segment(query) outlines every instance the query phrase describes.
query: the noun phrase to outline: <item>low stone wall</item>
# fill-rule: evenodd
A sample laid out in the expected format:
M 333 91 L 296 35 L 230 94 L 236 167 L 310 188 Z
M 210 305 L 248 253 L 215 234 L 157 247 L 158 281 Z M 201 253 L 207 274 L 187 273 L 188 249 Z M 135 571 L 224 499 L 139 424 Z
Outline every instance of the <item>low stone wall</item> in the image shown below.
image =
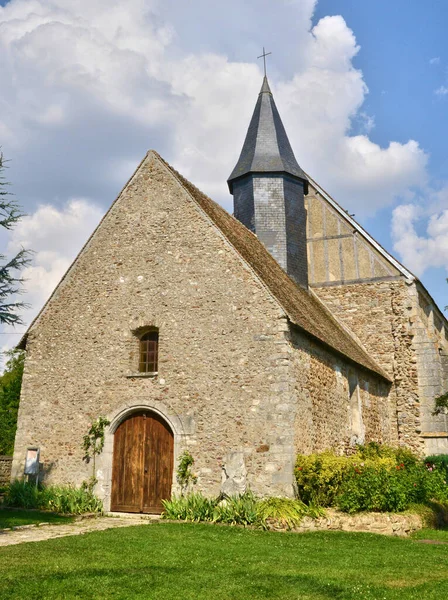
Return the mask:
M 301 521 L 300 527 L 296 528 L 295 531 L 300 532 L 336 530 L 350 532 L 366 532 L 397 536 L 406 536 L 422 528 L 423 524 L 422 520 L 419 515 L 413 514 L 373 513 L 365 513 L 350 515 L 336 511 L 337 510 L 327 509 L 325 517 L 314 519 L 306 517 Z
M 10 481 L 12 461 L 12 457 L 8 456 L 0 456 L 0 485 L 4 485 L 9 483 Z

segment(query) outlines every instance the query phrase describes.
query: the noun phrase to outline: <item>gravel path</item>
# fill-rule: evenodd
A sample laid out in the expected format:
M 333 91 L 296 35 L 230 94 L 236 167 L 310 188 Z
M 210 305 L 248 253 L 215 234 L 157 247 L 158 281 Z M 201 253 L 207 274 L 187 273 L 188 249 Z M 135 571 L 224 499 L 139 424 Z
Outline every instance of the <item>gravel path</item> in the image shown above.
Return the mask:
M 22 526 L 9 530 L 0 530 L 0 547 L 29 542 L 35 542 L 68 536 L 80 535 L 94 531 L 101 531 L 114 528 L 142 525 L 148 524 L 148 519 L 113 517 L 99 517 L 95 518 L 83 519 L 67 524 L 51 524 L 29 525 Z

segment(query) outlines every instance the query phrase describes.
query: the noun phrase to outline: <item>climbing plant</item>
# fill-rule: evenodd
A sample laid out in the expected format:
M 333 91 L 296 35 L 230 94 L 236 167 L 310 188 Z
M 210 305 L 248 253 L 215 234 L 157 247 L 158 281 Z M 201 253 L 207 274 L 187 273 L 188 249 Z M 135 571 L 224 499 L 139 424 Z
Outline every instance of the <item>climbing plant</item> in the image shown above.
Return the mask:
M 440 396 L 435 399 L 434 409 L 433 411 L 433 415 L 436 415 L 445 413 L 445 411 L 448 411 L 448 391 L 447 393 Z
M 105 435 L 105 427 L 109 425 L 110 421 L 105 418 L 100 416 L 97 420 L 89 424 L 90 429 L 83 439 L 82 447 L 85 452 L 84 460 L 88 462 L 92 459 L 92 471 L 91 486 L 96 482 L 96 456 L 101 453 L 104 447 Z
M 194 459 L 189 451 L 185 450 L 179 458 L 179 461 L 176 473 L 176 477 L 177 481 L 181 488 L 181 496 L 187 491 L 190 484 L 195 484 L 197 481 L 197 477 L 192 471 L 192 467 L 194 463 Z

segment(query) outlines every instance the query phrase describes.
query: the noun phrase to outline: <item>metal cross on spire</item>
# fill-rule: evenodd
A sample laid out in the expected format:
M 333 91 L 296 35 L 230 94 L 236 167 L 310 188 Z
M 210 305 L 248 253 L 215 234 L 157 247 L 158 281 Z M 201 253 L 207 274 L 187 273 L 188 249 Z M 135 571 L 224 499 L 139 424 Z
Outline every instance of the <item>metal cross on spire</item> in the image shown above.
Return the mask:
M 265 49 L 263 46 L 263 54 L 257 57 L 258 59 L 263 57 L 264 63 L 264 75 L 266 78 L 266 56 L 267 56 L 272 54 L 272 52 L 265 53 Z

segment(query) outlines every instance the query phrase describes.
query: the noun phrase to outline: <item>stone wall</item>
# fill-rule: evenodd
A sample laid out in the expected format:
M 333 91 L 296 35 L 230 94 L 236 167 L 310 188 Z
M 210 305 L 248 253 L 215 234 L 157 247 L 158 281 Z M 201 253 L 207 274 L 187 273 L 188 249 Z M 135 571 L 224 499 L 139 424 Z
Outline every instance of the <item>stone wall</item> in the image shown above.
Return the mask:
M 404 537 L 423 528 L 423 525 L 420 515 L 412 514 L 378 513 L 366 513 L 350 515 L 330 509 L 326 509 L 326 513 L 324 517 L 313 519 L 305 517 L 298 528 L 294 530 L 301 533 L 313 531 L 320 531 L 331 530 L 353 532 L 366 532 Z
M 364 346 L 393 379 L 394 383 L 391 393 L 391 399 L 395 398 L 399 441 L 422 455 L 427 454 L 448 452 L 448 424 L 445 414 L 435 418 L 432 414 L 435 397 L 448 387 L 444 358 L 448 353 L 447 331 L 438 310 L 419 284 L 402 280 L 369 282 L 347 285 L 316 287 L 314 291 L 329 306 L 330 310 L 356 334 Z
M 92 475 L 91 466 L 82 461 L 81 441 L 92 420 L 103 414 L 115 422 L 137 407 L 148 407 L 163 415 L 174 431 L 176 458 L 185 447 L 193 454 L 198 481 L 196 489 L 217 495 L 221 488 L 223 470 L 239 461 L 241 472 L 247 471 L 247 484 L 256 493 L 286 495 L 293 494 L 293 412 L 284 361 L 286 318 L 281 308 L 225 239 L 157 158 L 147 158 L 105 219 L 29 333 L 15 450 L 14 474 L 22 473 L 26 446 L 39 445 L 44 473 L 48 481 L 78 484 Z M 149 324 L 159 328 L 159 369 L 157 377 L 137 377 L 136 337 L 133 332 Z M 107 448 L 98 461 L 97 475 L 107 508 L 111 481 L 111 433 Z
M 395 413 L 389 402 L 389 385 L 383 380 L 362 370 L 358 370 L 348 362 L 326 351 L 295 329 L 291 333 L 293 349 L 293 367 L 297 405 L 295 428 L 296 442 L 296 452 L 302 453 L 319 452 L 328 449 L 332 449 L 339 453 L 351 453 L 357 443 L 366 443 L 370 441 L 392 443 L 396 442 L 396 429 L 394 425 Z
M 12 457 L 8 456 L 0 456 L 0 486 L 8 484 L 10 482 L 11 474 L 12 461 Z
M 447 370 L 448 358 L 448 332 L 445 326 L 443 317 L 433 301 L 419 283 L 414 285 L 408 290 L 414 302 L 412 314 L 413 345 L 415 352 L 418 376 L 418 390 L 421 409 L 421 422 L 422 434 L 425 444 L 425 454 L 431 454 L 448 453 L 448 419 L 446 414 L 433 415 L 435 398 L 448 391 L 448 375 Z
M 424 454 L 423 440 L 420 435 L 421 431 L 417 362 L 413 346 L 414 333 L 412 327 L 413 300 L 409 294 L 409 285 L 403 280 L 394 280 L 352 284 L 348 285 L 316 287 L 314 290 L 336 316 L 356 335 L 367 350 L 386 371 L 394 382 L 390 395 L 391 409 L 396 415 L 398 441 L 420 454 Z

